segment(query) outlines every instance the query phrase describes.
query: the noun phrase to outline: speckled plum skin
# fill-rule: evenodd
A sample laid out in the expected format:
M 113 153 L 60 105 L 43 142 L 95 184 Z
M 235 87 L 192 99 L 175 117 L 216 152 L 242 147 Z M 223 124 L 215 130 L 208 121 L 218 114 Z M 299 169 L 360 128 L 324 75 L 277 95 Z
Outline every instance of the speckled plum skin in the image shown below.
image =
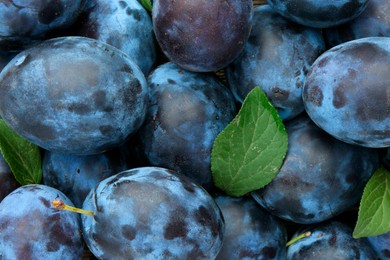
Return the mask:
M 0 115 L 13 130 L 33 143 L 53 152 L 83 155 L 99 153 L 110 149 L 122 143 L 142 125 L 146 112 L 148 97 L 148 92 L 146 80 L 141 70 L 130 58 L 116 48 L 96 40 L 84 37 L 62 37 L 49 40 L 33 48 L 23 51 L 8 63 L 0 75 Z
M 348 22 L 338 26 L 328 28 L 324 30 L 324 36 L 329 47 L 333 47 L 340 44 L 348 41 L 362 38 L 367 37 L 390 37 L 390 0 L 369 0 L 367 7 L 359 16 L 352 20 Z
M 31 44 L 31 39 L 41 38 L 47 33 L 56 29 L 63 29 L 69 27 L 75 20 L 84 6 L 84 0 L 24 0 L 18 1 L 10 0 L 0 1 L 0 49 L 9 50 L 17 50 L 22 48 Z
M 14 190 L 20 186 L 20 185 L 16 180 L 7 163 L 4 159 L 4 158 L 0 153 L 0 203 L 4 197 L 5 197 Z
M 236 113 L 234 99 L 230 91 L 215 77 L 210 74 L 191 72 L 182 69 L 173 63 L 169 62 L 158 67 L 149 75 L 148 80 L 150 91 L 150 104 L 145 121 L 139 132 L 141 145 L 148 160 L 151 165 L 172 169 L 190 178 L 208 190 L 212 187 L 212 178 L 210 166 L 210 156 L 213 143 L 216 137 L 234 117 Z
M 359 201 L 366 183 L 372 174 L 379 166 L 379 157 L 377 150 L 348 144 L 335 139 L 319 128 L 304 114 L 286 123 L 286 128 L 289 140 L 288 150 L 284 161 L 276 177 L 265 187 L 251 193 L 257 202 L 273 214 L 279 217 L 296 223 L 309 224 L 321 222 L 331 218 L 343 212 Z
M 386 233 L 381 235 L 375 236 L 370 236 L 366 238 L 377 255 L 381 260 L 386 260 L 390 259 L 390 231 Z
M 84 244 L 81 232 L 81 224 L 79 215 L 72 212 L 56 210 L 51 205 L 52 200 L 59 198 L 69 205 L 73 205 L 71 201 L 61 192 L 51 187 L 37 184 L 29 184 L 31 185 L 22 186 L 15 190 L 2 200 L 0 204 L 0 259 L 81 259 L 83 254 Z
M 86 196 L 95 185 L 104 179 L 120 172 L 128 169 L 128 160 L 125 152 L 118 148 L 115 148 L 106 152 L 98 154 L 81 156 L 65 154 L 53 153 L 49 151 L 45 151 L 42 162 L 42 168 L 43 174 L 42 179 L 42 183 L 57 189 L 61 191 L 73 202 L 75 206 L 81 208 Z
M 282 223 L 276 218 L 263 209 L 250 197 L 243 197 L 235 198 L 222 195 L 215 196 L 215 201 L 221 210 L 225 221 L 225 229 L 223 246 L 216 259 L 219 260 L 254 259 L 258 260 L 262 259 L 266 260 L 271 259 L 286 259 L 286 245 L 287 235 L 286 230 Z
M 83 36 L 93 38 L 107 43 L 125 52 L 130 58 L 134 60 L 141 69 L 145 75 L 148 75 L 156 61 L 156 44 L 154 36 L 152 21 L 150 15 L 141 5 L 138 1 L 130 0 L 112 1 L 114 0 L 89 0 L 87 5 L 73 26 L 75 35 Z
M 152 19 L 156 38 L 164 54 L 173 62 L 190 71 L 205 72 L 215 71 L 223 68 L 233 61 L 239 54 L 242 50 L 249 36 L 253 12 L 253 4 L 252 0 L 234 0 L 220 1 L 198 0 L 178 0 L 174 1 L 168 0 L 156 0 L 153 5 L 152 14 Z
M 320 0 L 267 0 L 267 3 L 272 6 L 275 10 L 283 16 L 299 24 L 311 27 L 320 28 L 325 28 L 338 25 L 349 21 L 359 16 L 366 8 L 369 0 L 340 0 L 336 1 Z
M 339 259 L 370 260 L 377 260 L 376 255 L 366 238 L 355 239 L 351 236 L 353 231 L 351 227 L 341 222 L 335 221 L 327 222 L 317 225 L 309 226 L 299 230 L 294 236 L 299 235 L 310 230 L 311 235 L 301 239 L 289 246 L 287 250 L 287 259 L 291 260 L 312 259 L 320 260 Z
M 390 147 L 390 74 L 387 69 L 390 63 L 390 37 L 368 37 L 347 42 L 332 48 L 321 55 L 314 63 L 308 74 L 303 90 L 303 101 L 307 112 L 314 122 L 324 130 L 336 138 L 348 143 L 375 148 Z
M 319 30 L 305 27 L 292 22 L 284 18 L 272 10 L 269 5 L 263 5 L 258 7 L 254 10 L 252 29 L 250 36 L 243 50 L 237 59 L 230 64 L 226 69 L 226 75 L 227 81 L 237 101 L 242 103 L 246 96 L 254 87 L 259 86 L 264 91 L 271 102 L 277 109 L 280 115 L 283 120 L 288 120 L 293 118 L 305 110 L 302 101 L 302 89 L 307 73 L 311 65 L 320 54 L 325 51 L 325 44 L 322 36 Z
M 224 230 L 224 220 L 221 212 L 211 196 L 202 188 L 181 175 L 177 175 L 172 171 L 163 168 L 151 167 L 141 167 L 119 173 L 100 182 L 88 195 L 83 204 L 83 208 L 95 212 L 94 217 L 82 216 L 83 234 L 88 247 L 95 256 L 100 259 L 214 259 L 222 245 Z

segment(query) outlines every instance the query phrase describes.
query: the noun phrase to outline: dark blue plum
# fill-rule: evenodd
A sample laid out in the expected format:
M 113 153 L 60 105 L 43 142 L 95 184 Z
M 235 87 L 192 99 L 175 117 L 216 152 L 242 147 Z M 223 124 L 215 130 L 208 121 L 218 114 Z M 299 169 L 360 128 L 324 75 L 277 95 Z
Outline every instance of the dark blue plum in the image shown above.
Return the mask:
M 214 259 L 222 246 L 224 230 L 224 220 L 221 212 L 211 196 L 202 188 L 194 183 L 184 176 L 177 175 L 172 171 L 162 168 L 144 167 L 133 169 L 119 173 L 100 182 L 88 195 L 83 204 L 84 209 L 94 212 L 94 218 L 83 214 L 82 221 L 84 238 L 91 252 L 99 259 Z
M 273 105 L 277 108 L 280 115 L 283 120 L 287 120 L 291 119 L 304 111 L 302 99 L 302 89 L 306 76 L 307 72 L 314 61 L 321 53 L 325 51 L 325 44 L 322 36 L 319 30 L 305 27 L 294 23 L 284 18 L 272 10 L 269 5 L 264 5 L 256 8 L 254 12 L 252 30 L 248 41 L 245 45 L 244 49 L 238 58 L 226 68 L 226 75 L 227 81 L 237 101 L 242 103 L 246 96 L 254 87 L 259 86 L 266 94 Z
M 169 59 L 169 60 L 190 71 L 205 72 L 216 71 L 225 67 L 235 59 L 242 50 L 249 36 L 253 12 L 253 4 L 252 0 L 236 0 L 222 1 L 194 0 L 190 1 L 186 0 L 155 0 L 153 5 L 152 14 L 152 19 L 156 38 L 163 52 Z
M 148 80 L 150 91 L 150 104 L 145 121 L 139 132 L 142 147 L 150 165 L 172 169 L 187 176 L 208 190 L 212 187 L 212 178 L 210 166 L 210 156 L 213 143 L 216 137 L 234 117 L 236 113 L 234 99 L 230 91 L 214 76 L 210 74 L 191 72 L 182 69 L 173 63 L 169 62 L 161 65 L 150 74 Z
M 3 198 L 20 186 L 20 185 L 16 180 L 13 174 L 4 158 L 0 152 L 0 202 L 1 202 Z
M 128 169 L 128 162 L 127 153 L 123 149 L 116 148 L 100 154 L 80 156 L 74 155 L 54 153 L 49 151 L 45 151 L 42 163 L 43 179 L 43 184 L 53 187 L 61 191 L 73 202 L 76 207 L 82 207 L 85 198 L 92 188 L 99 182 L 104 179 L 117 173 Z
M 51 202 L 57 198 L 62 200 L 69 205 L 73 205 L 71 201 L 61 192 L 51 187 L 37 184 L 22 186 L 15 190 L 3 199 L 0 204 L 0 259 L 81 259 L 84 248 L 84 244 L 81 232 L 81 223 L 79 214 L 66 211 L 59 211 L 51 206 Z
M 327 28 L 324 32 L 324 36 L 329 47 L 333 47 L 337 45 L 348 41 L 362 38 L 367 37 L 390 37 L 390 0 L 369 0 L 367 8 L 363 12 L 363 13 L 356 18 L 348 22 L 338 26 Z
M 45 41 L 37 46 L 21 52 L 9 62 L 0 75 L 0 114 L 7 124 L 16 132 L 33 143 L 53 152 L 83 155 L 99 153 L 110 149 L 126 141 L 142 124 L 145 117 L 148 99 L 148 92 L 146 80 L 141 70 L 129 57 L 116 48 L 96 40 L 84 37 L 61 37 Z
M 225 229 L 223 245 L 216 259 L 218 260 L 255 259 L 262 259 L 266 260 L 273 259 L 285 259 L 286 253 L 287 234 L 284 225 L 276 218 L 263 209 L 250 197 L 244 197 L 236 198 L 220 195 L 215 197 L 215 201 L 221 210 L 225 221 Z
M 275 10 L 283 16 L 295 22 L 306 26 L 320 28 L 325 28 L 345 23 L 359 16 L 366 8 L 369 0 L 340 0 L 336 1 L 320 0 L 267 0 L 267 3 L 271 5 Z
M 390 258 L 390 232 L 384 234 L 376 236 L 371 236 L 367 237 L 367 239 L 371 246 L 374 250 L 379 258 L 382 260 L 389 260 Z
M 390 37 L 368 37 L 347 42 L 334 47 L 322 54 L 313 64 L 308 74 L 303 90 L 303 99 L 306 111 L 315 123 L 334 137 L 348 143 L 375 148 L 390 147 L 390 75 L 388 68 L 390 61 Z
M 88 0 L 88 4 L 80 15 L 78 19 L 73 26 L 75 30 L 73 34 L 93 38 L 109 44 L 123 51 L 132 59 L 137 63 L 145 75 L 148 75 L 153 66 L 156 61 L 156 49 L 152 21 L 150 15 L 141 5 L 138 1 L 130 0 L 112 1 L 114 0 Z
M 352 228 L 342 222 L 332 221 L 333 222 L 328 222 L 317 225 L 309 226 L 299 230 L 295 235 L 296 236 L 308 231 L 312 232 L 310 236 L 301 239 L 288 247 L 287 252 L 287 259 L 292 260 L 312 259 L 321 260 L 337 259 L 370 260 L 376 260 L 377 258 L 375 253 L 366 238 L 356 239 L 352 238 Z
M 38 40 L 36 38 L 43 38 L 48 33 L 52 31 L 66 28 L 73 24 L 84 6 L 84 0 L 29 0 L 17 1 L 7 0 L 0 2 L 0 49 L 7 50 L 21 50 L 34 43 L 31 42 Z
M 285 159 L 276 177 L 265 187 L 251 193 L 257 202 L 273 214 L 281 218 L 297 223 L 308 224 L 321 222 L 336 216 L 351 207 L 360 200 L 364 187 L 374 171 L 379 167 L 379 156 L 377 150 L 348 144 L 340 141 L 327 134 L 317 126 L 304 114 L 286 123 L 286 128 L 289 140 L 288 149 Z

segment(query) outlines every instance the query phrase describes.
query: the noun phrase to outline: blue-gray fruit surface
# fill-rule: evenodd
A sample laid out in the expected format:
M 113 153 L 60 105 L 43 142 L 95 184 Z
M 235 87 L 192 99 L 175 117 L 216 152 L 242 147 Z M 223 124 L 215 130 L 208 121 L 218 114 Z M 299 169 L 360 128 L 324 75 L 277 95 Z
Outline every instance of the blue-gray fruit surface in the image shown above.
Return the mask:
M 210 195 L 202 188 L 194 183 L 184 176 L 177 175 L 172 171 L 163 168 L 151 167 L 144 167 L 129 170 L 119 173 L 100 182 L 87 196 L 83 205 L 84 209 L 94 212 L 94 217 L 82 215 L 82 228 L 85 241 L 92 253 L 100 259 L 214 259 L 222 246 L 224 230 L 225 225 L 221 211 Z
M 362 38 L 367 37 L 390 37 L 390 0 L 370 0 L 368 3 L 367 8 L 356 18 L 348 22 L 338 26 L 327 28 L 324 31 L 324 36 L 329 47 L 333 47 L 337 45 L 348 41 Z
M 102 153 L 91 155 L 85 155 L 81 156 L 68 154 L 55 153 L 45 150 L 42 162 L 42 183 L 55 188 L 61 191 L 73 202 L 75 206 L 81 208 L 85 198 L 92 188 L 99 182 L 104 179 L 127 169 L 128 169 L 128 165 L 126 155 L 123 149 L 115 148 Z
M 390 232 L 388 232 L 381 235 L 373 236 L 368 236 L 367 239 L 373 249 L 381 260 L 386 260 L 390 259 Z
M 302 229 L 298 230 L 294 237 L 306 232 L 310 231 L 312 235 L 301 239 L 289 246 L 287 250 L 287 260 L 294 260 L 311 259 L 322 260 L 327 260 L 331 259 L 336 260 L 348 259 L 359 260 L 376 260 L 377 258 L 375 252 L 368 242 L 366 238 L 356 239 L 352 237 L 352 233 L 353 229 L 349 226 L 341 222 L 333 221 L 331 222 L 326 222 L 318 225 L 308 226 Z
M 141 5 L 138 1 L 130 0 L 115 1 L 111 0 L 88 0 L 88 3 L 83 12 L 80 14 L 78 19 L 73 26 L 75 35 L 83 36 L 93 38 L 109 44 L 125 52 L 141 69 L 145 75 L 148 75 L 156 60 L 156 49 L 152 21 L 150 15 Z
M 374 171 L 379 167 L 379 157 L 377 150 L 348 144 L 338 140 L 329 135 L 318 127 L 305 115 L 301 116 L 290 121 L 286 124 L 286 128 L 289 140 L 288 149 L 285 159 L 276 177 L 266 186 L 259 190 L 252 192 L 252 196 L 265 208 L 273 214 L 281 218 L 297 223 L 308 224 L 321 222 L 332 218 L 348 209 L 360 200 L 364 187 Z
M 240 197 L 236 198 L 222 195 L 215 196 L 215 201 L 221 210 L 225 221 L 225 231 L 223 245 L 216 259 L 220 260 L 253 259 L 286 259 L 286 244 L 287 234 L 284 225 L 276 218 L 262 208 L 250 197 Z
M 255 8 L 252 25 L 252 30 L 249 39 L 239 57 L 226 68 L 226 75 L 227 81 L 237 101 L 242 103 L 246 96 L 254 87 L 258 86 L 264 91 L 283 120 L 288 120 L 293 118 L 304 111 L 302 99 L 302 89 L 306 76 L 307 72 L 314 61 L 321 53 L 325 51 L 325 44 L 322 36 L 319 30 L 299 25 L 288 20 L 278 14 L 268 5 L 263 5 Z
M 252 0 L 238 0 L 220 1 L 198 0 L 178 0 L 174 1 L 168 0 L 155 0 L 153 4 L 152 18 L 156 39 L 165 55 L 173 62 L 188 70 L 202 72 L 209 72 L 224 68 L 236 58 L 242 50 L 251 30 L 251 24 L 253 12 L 253 4 Z
M 0 49 L 15 51 L 21 51 L 24 47 L 35 44 L 35 39 L 42 38 L 48 33 L 54 30 L 59 30 L 71 26 L 78 16 L 84 6 L 84 0 L 34 0 L 12 1 L 7 0 L 0 3 Z
M 3 199 L 0 204 L 0 259 L 81 259 L 83 254 L 84 244 L 81 232 L 81 226 L 80 215 L 73 212 L 65 211 L 59 211 L 51 206 L 51 202 L 55 199 L 61 199 L 68 205 L 73 206 L 72 202 L 60 191 L 48 186 L 36 184 L 32 184 L 19 187 Z
M 303 90 L 303 99 L 306 111 L 314 122 L 324 130 L 336 138 L 345 142 L 366 147 L 378 148 L 390 146 L 390 75 L 389 71 L 390 59 L 390 37 L 366 37 L 341 44 L 332 48 L 321 55 L 314 63 L 308 74 Z
M 169 61 L 155 69 L 148 77 L 148 83 L 150 90 L 150 103 L 145 121 L 139 132 L 142 147 L 150 165 L 172 169 L 190 178 L 208 190 L 212 187 L 212 177 L 210 167 L 210 156 L 213 143 L 216 137 L 236 115 L 236 109 L 234 99 L 229 89 L 225 86 L 214 76 L 210 74 L 187 71 Z
M 82 37 L 62 37 L 45 41 L 39 45 L 21 52 L 9 62 L 0 75 L 0 115 L 11 128 L 20 135 L 37 145 L 53 152 L 83 155 L 99 153 L 110 149 L 122 143 L 140 127 L 143 122 L 147 108 L 148 94 L 146 79 L 137 65 L 121 51 L 111 46 L 93 39 Z
M 311 27 L 321 28 L 325 28 L 345 23 L 359 16 L 366 8 L 369 0 L 340 0 L 336 1 L 322 0 L 267 0 L 267 3 L 272 6 L 275 10 L 283 16 L 297 23 Z

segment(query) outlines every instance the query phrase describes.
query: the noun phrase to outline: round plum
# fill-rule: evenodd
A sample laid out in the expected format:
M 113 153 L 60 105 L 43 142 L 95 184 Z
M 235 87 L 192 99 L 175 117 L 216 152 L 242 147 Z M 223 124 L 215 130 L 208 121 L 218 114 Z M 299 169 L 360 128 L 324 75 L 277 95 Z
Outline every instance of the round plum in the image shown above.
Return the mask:
M 289 246 L 287 250 L 287 259 L 291 260 L 312 259 L 320 260 L 337 259 L 375 260 L 377 259 L 376 255 L 366 238 L 354 239 L 352 236 L 352 228 L 341 222 L 334 221 L 330 222 L 327 222 L 317 225 L 308 226 L 302 229 L 298 230 L 294 236 L 296 236 L 309 231 L 312 235 L 301 239 Z
M 254 10 L 252 29 L 250 36 L 243 50 L 237 59 L 230 64 L 226 69 L 226 76 L 229 86 L 237 101 L 242 103 L 246 96 L 254 87 L 258 86 L 265 92 L 267 96 L 278 111 L 283 120 L 287 120 L 291 119 L 304 111 L 302 99 L 302 89 L 307 73 L 311 65 L 320 54 L 325 51 L 325 44 L 322 36 L 319 30 L 299 25 L 288 20 L 273 11 L 269 5 L 263 5 L 258 7 Z
M 388 68 L 390 61 L 390 37 L 366 37 L 341 44 L 326 51 L 312 65 L 303 88 L 303 100 L 306 111 L 314 122 L 324 130 L 336 138 L 348 143 L 367 147 L 378 148 L 390 146 L 390 75 Z
M 84 37 L 61 37 L 48 40 L 34 47 L 21 52 L 9 62 L 0 75 L 0 113 L 5 122 L 17 133 L 33 143 L 47 150 L 58 153 L 65 153 L 81 155 L 94 154 L 108 150 L 126 141 L 142 124 L 145 117 L 148 99 L 148 90 L 146 80 L 142 72 L 136 64 L 121 51 L 114 47 L 96 40 Z
M 283 16 L 299 24 L 311 27 L 324 28 L 335 26 L 352 20 L 360 15 L 366 9 L 369 0 L 340 0 L 336 1 L 322 0 L 267 0 L 267 3 L 272 6 L 275 10 Z
M 80 216 L 72 212 L 63 211 L 59 211 L 51 206 L 51 201 L 57 198 L 72 206 L 72 202 L 61 192 L 51 187 L 38 184 L 31 184 L 22 186 L 15 190 L 3 199 L 0 204 L 0 259 L 81 259 L 84 251 L 84 244 L 81 232 L 81 225 Z
M 236 0 L 220 1 L 198 0 L 178 0 L 174 1 L 168 0 L 155 0 L 153 5 L 152 14 L 152 19 L 156 38 L 162 50 L 169 60 L 190 71 L 205 72 L 215 71 L 223 68 L 233 61 L 239 54 L 242 50 L 249 36 L 253 12 L 253 4 L 252 0 Z
M 250 197 L 243 197 L 235 198 L 222 195 L 215 196 L 215 201 L 221 210 L 225 221 L 225 229 L 223 245 L 216 259 L 218 260 L 255 259 L 286 259 L 286 244 L 287 234 L 284 225 L 275 217 L 270 214 L 262 208 Z
M 148 80 L 150 91 L 150 103 L 145 121 L 139 132 L 141 147 L 151 165 L 172 169 L 190 178 L 208 190 L 212 187 L 212 178 L 210 166 L 210 159 L 212 146 L 216 137 L 236 115 L 236 109 L 234 99 L 229 89 L 225 86 L 214 76 L 210 74 L 192 72 L 182 69 L 172 62 L 168 62 L 158 67 L 149 75 Z
M 388 232 L 381 235 L 367 237 L 367 239 L 373 249 L 381 260 L 389 260 L 390 258 L 390 232 Z
M 94 212 L 94 216 L 82 215 L 82 222 L 84 238 L 91 252 L 100 259 L 214 259 L 218 253 L 222 245 L 225 225 L 221 211 L 210 195 L 203 189 L 184 176 L 176 174 L 172 171 L 163 168 L 151 167 L 142 167 L 121 172 L 102 181 L 89 193 L 84 202 L 83 209 Z
M 134 60 L 141 69 L 145 75 L 148 75 L 156 61 L 156 46 L 151 18 L 149 14 L 141 5 L 138 1 L 130 0 L 112 1 L 114 0 L 88 0 L 88 4 L 80 15 L 78 20 L 73 24 L 75 35 L 93 38 L 104 42 L 116 47 L 126 53 L 130 58 Z
M 362 195 L 364 187 L 374 171 L 379 167 L 379 155 L 377 150 L 348 144 L 340 141 L 329 135 L 313 123 L 307 115 L 304 114 L 286 123 L 286 128 L 289 141 L 286 157 L 276 177 L 265 187 L 251 193 L 258 203 L 271 213 L 281 218 L 300 224 L 309 224 L 321 222 L 332 218 L 348 209 L 358 202 Z

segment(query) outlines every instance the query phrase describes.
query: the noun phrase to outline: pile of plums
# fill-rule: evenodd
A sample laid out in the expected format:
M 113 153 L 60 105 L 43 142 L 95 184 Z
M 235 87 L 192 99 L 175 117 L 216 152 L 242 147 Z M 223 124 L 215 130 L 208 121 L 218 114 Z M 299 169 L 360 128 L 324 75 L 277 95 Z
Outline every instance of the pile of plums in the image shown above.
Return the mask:
M 136 0 L 25 0 L 21 1 L 0 1 L 0 116 L 13 131 L 39 147 L 42 153 L 42 182 L 22 186 L 17 183 L 7 162 L 0 156 L 0 259 L 289 259 L 390 259 L 390 234 L 367 238 L 354 239 L 351 234 L 357 218 L 357 209 L 366 183 L 380 166 L 390 167 L 390 0 L 271 0 L 263 1 L 241 0 L 216 1 L 200 0 L 154 0 L 151 13 Z M 232 197 L 214 186 L 210 157 L 215 138 L 237 114 L 247 94 L 256 86 L 263 90 L 283 121 L 288 137 L 288 150 L 278 174 L 267 186 L 240 197 Z

